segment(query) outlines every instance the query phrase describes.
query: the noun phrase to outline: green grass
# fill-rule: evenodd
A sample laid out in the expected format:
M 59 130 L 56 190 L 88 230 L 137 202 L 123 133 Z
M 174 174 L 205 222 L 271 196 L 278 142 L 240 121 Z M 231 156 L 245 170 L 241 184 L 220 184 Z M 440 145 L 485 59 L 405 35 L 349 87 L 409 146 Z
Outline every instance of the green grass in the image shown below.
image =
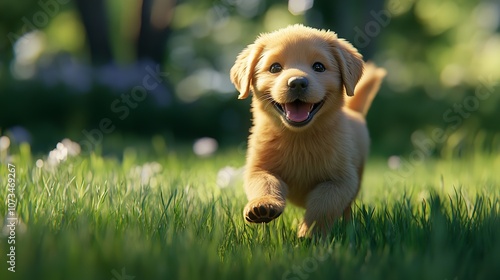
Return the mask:
M 402 174 L 389 169 L 385 159 L 371 158 L 367 165 L 363 185 L 350 221 L 339 221 L 327 240 L 304 240 L 296 238 L 296 231 L 304 210 L 289 205 L 281 217 L 267 225 L 246 225 L 241 214 L 246 201 L 240 182 L 234 187 L 221 189 L 215 183 L 219 169 L 228 165 L 239 167 L 244 164 L 244 154 L 235 150 L 223 151 L 210 158 L 198 158 L 188 152 L 169 151 L 155 155 L 127 149 L 120 158 L 95 155 L 73 157 L 54 168 L 37 167 L 28 146 L 23 146 L 10 157 L 16 168 L 16 190 L 18 218 L 22 221 L 16 232 L 16 273 L 7 271 L 6 255 L 10 249 L 5 234 L 0 239 L 0 279 L 117 279 L 157 279 L 500 279 L 500 157 L 482 154 L 447 160 L 429 159 L 404 173 L 404 177 L 387 175 Z M 4 154 L 0 166 L 0 218 L 7 213 L 6 197 L 7 173 L 6 159 Z M 156 161 L 163 168 L 148 177 L 140 175 L 139 166 Z

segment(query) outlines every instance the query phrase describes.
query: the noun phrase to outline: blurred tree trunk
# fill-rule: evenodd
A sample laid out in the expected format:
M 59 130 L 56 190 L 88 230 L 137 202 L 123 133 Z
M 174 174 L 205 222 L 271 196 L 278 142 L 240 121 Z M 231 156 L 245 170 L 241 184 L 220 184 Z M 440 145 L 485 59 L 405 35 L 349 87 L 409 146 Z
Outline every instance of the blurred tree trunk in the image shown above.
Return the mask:
M 169 28 L 171 21 L 175 5 L 175 0 L 143 0 L 141 8 L 140 27 L 136 42 L 136 55 L 138 60 L 150 60 L 157 64 L 162 64 L 165 59 L 165 54 L 167 39 L 170 32 Z M 113 60 L 108 31 L 108 19 L 104 0 L 75 0 L 76 5 L 81 17 L 85 29 L 91 56 L 92 64 L 97 65 L 107 64 Z
M 161 65 L 165 60 L 167 38 L 170 32 L 170 26 L 175 4 L 175 0 L 143 0 L 142 3 L 140 29 L 136 44 L 136 52 L 138 60 L 146 59 L 147 60 L 151 60 L 157 64 Z
M 376 44 L 377 40 L 390 20 L 390 16 L 387 20 L 386 17 L 388 11 L 384 10 L 384 0 L 355 0 L 351 1 L 315 1 L 313 7 L 306 15 L 306 19 L 313 25 L 319 28 L 323 28 L 330 29 L 338 34 L 340 38 L 344 38 L 353 44 L 363 56 L 365 60 L 371 59 L 376 51 Z
M 80 14 L 86 33 L 90 50 L 92 64 L 97 65 L 102 65 L 111 62 L 113 58 L 108 35 L 108 29 L 107 14 L 105 8 L 105 4 L 103 0 L 75 0 L 77 8 Z

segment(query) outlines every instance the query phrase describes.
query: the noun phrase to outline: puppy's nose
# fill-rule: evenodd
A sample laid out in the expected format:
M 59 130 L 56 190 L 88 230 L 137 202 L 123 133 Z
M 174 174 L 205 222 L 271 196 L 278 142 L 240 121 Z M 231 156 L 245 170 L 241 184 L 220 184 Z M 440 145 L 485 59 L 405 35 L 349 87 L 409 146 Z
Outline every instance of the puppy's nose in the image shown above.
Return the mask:
M 296 92 L 301 92 L 308 88 L 308 82 L 307 78 L 303 77 L 293 77 L 288 80 L 288 86 L 291 91 Z

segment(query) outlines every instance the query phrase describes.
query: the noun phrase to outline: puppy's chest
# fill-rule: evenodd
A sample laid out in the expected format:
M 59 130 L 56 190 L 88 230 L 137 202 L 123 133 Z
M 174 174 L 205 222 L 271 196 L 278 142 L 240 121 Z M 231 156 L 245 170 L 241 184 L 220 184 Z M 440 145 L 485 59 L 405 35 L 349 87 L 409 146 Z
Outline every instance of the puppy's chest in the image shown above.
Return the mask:
M 263 160 L 266 161 L 269 171 L 281 177 L 288 185 L 292 189 L 309 189 L 322 182 L 332 180 L 336 173 L 340 159 L 340 155 L 334 147 L 326 143 L 317 143 L 314 141 L 296 141 L 294 142 L 284 142 L 274 145 L 270 145 L 273 151 L 271 155 L 267 155 Z

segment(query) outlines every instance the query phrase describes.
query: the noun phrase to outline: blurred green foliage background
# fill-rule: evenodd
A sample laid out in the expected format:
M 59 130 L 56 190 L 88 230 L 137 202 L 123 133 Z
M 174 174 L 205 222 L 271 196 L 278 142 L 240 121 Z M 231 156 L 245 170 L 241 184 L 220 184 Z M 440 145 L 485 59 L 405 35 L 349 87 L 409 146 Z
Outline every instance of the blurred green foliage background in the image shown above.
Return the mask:
M 295 23 L 302 23 L 319 28 L 330 29 L 347 39 L 365 56 L 388 70 L 388 75 L 368 117 L 374 152 L 383 155 L 402 154 L 417 149 L 436 155 L 460 154 L 468 150 L 479 149 L 494 152 L 500 150 L 500 112 L 497 108 L 500 101 L 500 0 L 440 0 L 334 1 L 292 0 L 288 1 L 238 0 L 209 0 L 187 1 L 155 0 L 132 1 L 114 0 L 18 0 L 0 2 L 0 134 L 10 135 L 15 141 L 30 141 L 35 150 L 46 151 L 63 138 L 68 137 L 77 142 L 86 140 L 98 144 L 130 139 L 139 139 L 159 135 L 166 139 L 167 145 L 190 142 L 197 138 L 208 136 L 217 139 L 221 145 L 238 145 L 245 141 L 250 124 L 249 101 L 236 100 L 237 93 L 229 80 L 229 71 L 237 54 L 259 34 Z M 153 86 L 146 87 L 144 80 L 149 74 Z

